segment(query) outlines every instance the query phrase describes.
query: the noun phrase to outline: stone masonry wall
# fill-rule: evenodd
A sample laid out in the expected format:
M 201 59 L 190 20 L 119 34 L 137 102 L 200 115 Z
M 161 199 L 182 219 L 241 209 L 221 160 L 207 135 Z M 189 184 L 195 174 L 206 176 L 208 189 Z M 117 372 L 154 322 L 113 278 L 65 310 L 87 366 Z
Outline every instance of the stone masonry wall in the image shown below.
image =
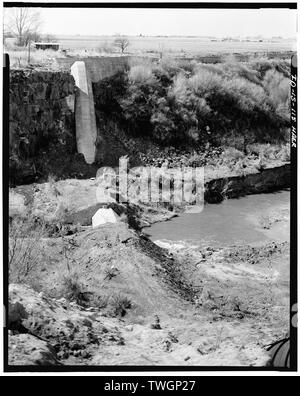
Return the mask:
M 29 178 L 31 182 L 37 170 L 36 160 L 41 154 L 49 151 L 51 145 L 58 145 L 67 146 L 68 150 L 76 150 L 76 144 L 74 122 L 74 93 L 75 87 L 73 77 L 67 72 L 34 71 L 30 70 L 11 70 L 10 75 L 10 89 L 9 134 L 10 162 L 10 176 L 14 179 L 24 179 Z

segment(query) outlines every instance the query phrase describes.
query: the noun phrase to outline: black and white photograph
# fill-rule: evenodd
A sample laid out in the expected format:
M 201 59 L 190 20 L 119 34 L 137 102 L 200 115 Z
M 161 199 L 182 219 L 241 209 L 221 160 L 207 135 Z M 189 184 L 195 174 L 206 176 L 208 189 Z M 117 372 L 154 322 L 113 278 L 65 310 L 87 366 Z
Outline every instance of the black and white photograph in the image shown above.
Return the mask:
M 133 372 L 213 371 L 232 370 L 276 372 L 297 371 L 297 3 L 50 3 L 7 3 L 3 4 L 3 118 L 2 148 L 3 206 L 4 372 Z M 138 381 L 123 389 L 121 384 L 107 383 L 105 390 L 138 391 Z M 160 385 L 169 390 L 192 390 L 194 385 L 173 382 Z

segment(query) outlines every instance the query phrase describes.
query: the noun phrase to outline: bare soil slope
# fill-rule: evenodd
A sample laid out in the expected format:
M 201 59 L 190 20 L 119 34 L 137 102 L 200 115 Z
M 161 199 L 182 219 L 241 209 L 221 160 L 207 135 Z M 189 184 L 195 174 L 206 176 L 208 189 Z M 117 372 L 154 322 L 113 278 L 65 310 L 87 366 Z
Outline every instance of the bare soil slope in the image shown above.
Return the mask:
M 286 277 L 279 284 L 278 292 L 273 293 L 281 277 L 276 274 L 267 280 L 262 256 L 252 269 L 243 263 L 244 255 L 231 262 L 224 256 L 225 252 L 213 253 L 204 265 L 196 264 L 199 252 L 191 252 L 183 257 L 173 255 L 142 238 L 124 225 L 113 225 L 85 231 L 69 237 L 43 239 L 44 259 L 31 278 L 26 281 L 38 291 L 26 286 L 11 284 L 10 289 L 10 304 L 18 302 L 24 307 L 26 314 L 21 320 L 23 328 L 20 335 L 12 329 L 10 337 L 10 364 L 21 364 L 172 365 L 265 365 L 268 357 L 263 347 L 283 331 L 279 320 L 284 313 Z M 68 273 L 66 260 L 87 298 L 83 303 L 70 302 L 64 298 L 64 278 Z M 286 257 L 286 249 L 282 248 L 275 253 L 277 262 Z M 273 285 L 273 291 L 263 289 L 267 285 Z M 63 255 L 67 245 L 68 259 Z M 277 304 L 271 303 L 270 298 L 275 298 Z M 33 343 L 32 337 L 37 337 L 37 344 Z M 283 303 L 277 302 L 284 296 Z M 123 301 L 131 302 L 124 306 Z M 49 352 L 43 354 L 45 347 Z

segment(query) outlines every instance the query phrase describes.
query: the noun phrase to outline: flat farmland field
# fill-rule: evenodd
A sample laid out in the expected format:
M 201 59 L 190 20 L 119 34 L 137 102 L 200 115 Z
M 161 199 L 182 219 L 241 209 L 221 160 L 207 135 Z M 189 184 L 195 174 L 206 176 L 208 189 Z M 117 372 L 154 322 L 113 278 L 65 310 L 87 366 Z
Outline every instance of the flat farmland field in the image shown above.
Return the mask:
M 141 53 L 162 52 L 199 54 L 255 52 L 292 51 L 296 50 L 296 41 L 289 39 L 282 40 L 278 39 L 259 41 L 215 41 L 214 39 L 195 37 L 143 37 L 136 36 L 132 37 L 128 37 L 130 44 L 126 50 L 127 53 Z M 105 50 L 109 53 L 112 48 L 116 37 L 112 36 L 79 36 L 58 36 L 57 40 L 60 44 L 60 48 L 73 50 L 78 49 L 84 49 L 89 50 L 96 49 Z

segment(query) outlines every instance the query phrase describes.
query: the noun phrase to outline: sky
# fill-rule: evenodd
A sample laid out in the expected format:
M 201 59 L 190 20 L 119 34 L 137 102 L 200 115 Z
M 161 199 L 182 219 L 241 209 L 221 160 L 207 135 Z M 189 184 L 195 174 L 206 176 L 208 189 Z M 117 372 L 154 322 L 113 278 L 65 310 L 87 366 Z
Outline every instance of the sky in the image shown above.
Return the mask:
M 282 9 L 232 10 L 220 9 L 111 9 L 82 8 L 78 9 L 66 8 L 39 8 L 41 16 L 43 33 L 49 33 L 55 35 L 112 35 L 117 33 L 127 35 L 184 35 L 224 37 L 229 36 L 255 36 L 260 35 L 265 37 L 280 36 L 287 38 L 296 36 L 297 10 Z

